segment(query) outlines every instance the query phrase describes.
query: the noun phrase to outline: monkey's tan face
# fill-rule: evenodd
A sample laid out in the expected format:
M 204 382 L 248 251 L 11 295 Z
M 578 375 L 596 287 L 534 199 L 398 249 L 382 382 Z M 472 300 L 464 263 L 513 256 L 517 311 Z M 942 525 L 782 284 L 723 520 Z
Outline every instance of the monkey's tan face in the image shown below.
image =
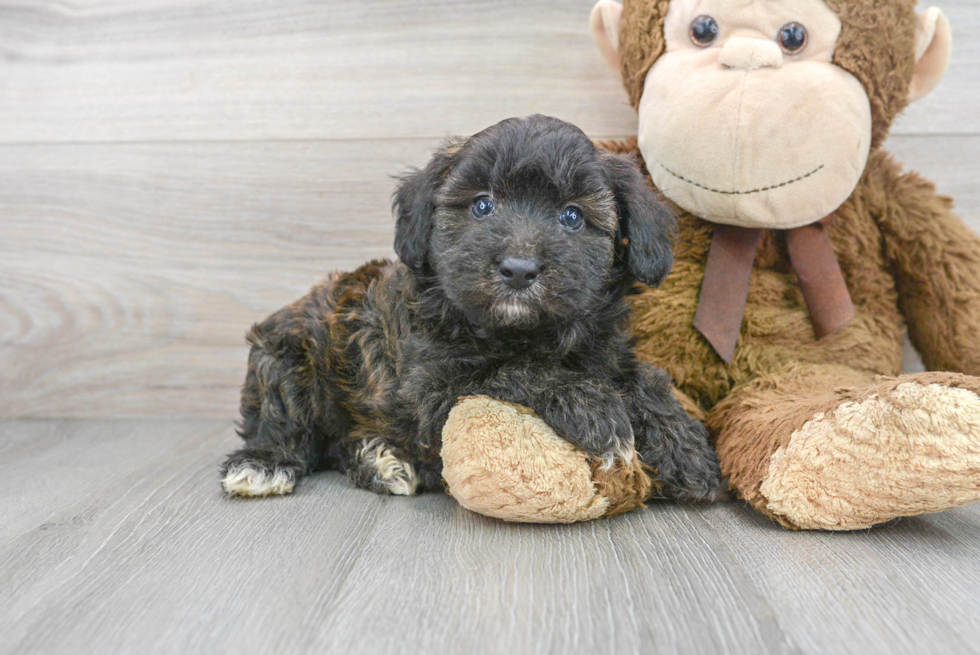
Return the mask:
M 672 0 L 665 24 L 666 51 L 650 69 L 639 108 L 639 147 L 656 184 L 665 195 L 685 209 L 712 222 L 747 227 L 792 228 L 818 221 L 839 207 L 852 192 L 865 168 L 871 144 L 871 111 L 868 97 L 859 80 L 831 62 L 841 27 L 840 18 L 821 0 Z

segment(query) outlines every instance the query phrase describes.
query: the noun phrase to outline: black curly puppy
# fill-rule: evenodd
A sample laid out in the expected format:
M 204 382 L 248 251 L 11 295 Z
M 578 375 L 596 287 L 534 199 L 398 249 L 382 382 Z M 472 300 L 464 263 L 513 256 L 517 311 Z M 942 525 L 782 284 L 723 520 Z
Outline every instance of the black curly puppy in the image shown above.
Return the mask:
M 303 298 L 254 326 L 247 338 L 252 347 L 241 402 L 243 448 L 229 456 L 221 472 L 227 493 L 248 496 L 290 493 L 299 477 L 315 469 L 340 468 L 357 485 L 382 493 L 407 494 L 441 487 L 440 432 L 458 397 L 479 394 L 532 407 L 562 438 L 611 464 L 615 457 L 631 458 L 635 446 L 642 460 L 653 468 L 666 496 L 682 499 L 712 498 L 719 485 L 719 468 L 704 427 L 683 411 L 664 372 L 638 363 L 630 344 L 626 295 L 635 280 L 658 285 L 670 270 L 672 217 L 656 199 L 631 159 L 599 150 L 580 129 L 551 117 L 508 119 L 468 139 L 453 140 L 438 151 L 427 166 L 403 178 L 393 200 L 397 219 L 395 248 L 403 263 L 374 261 L 353 272 L 332 274 Z

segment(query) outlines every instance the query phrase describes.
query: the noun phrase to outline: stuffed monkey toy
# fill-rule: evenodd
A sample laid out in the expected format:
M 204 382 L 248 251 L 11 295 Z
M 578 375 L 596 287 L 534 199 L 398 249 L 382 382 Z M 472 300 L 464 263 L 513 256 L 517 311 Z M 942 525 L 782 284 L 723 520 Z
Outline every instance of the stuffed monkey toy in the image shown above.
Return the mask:
M 914 0 L 627 0 L 625 4 L 601 0 L 592 13 L 592 32 L 603 58 L 620 74 L 639 117 L 638 138 L 604 146 L 641 156 L 654 186 L 672 203 L 679 219 L 673 272 L 658 289 L 642 288 L 633 301 L 633 325 L 640 357 L 671 373 L 684 408 L 709 426 L 730 488 L 753 507 L 787 528 L 857 530 L 900 517 L 955 508 L 980 498 L 980 239 L 951 212 L 952 202 L 916 173 L 908 173 L 881 147 L 898 112 L 933 89 L 945 71 L 951 51 L 950 25 L 938 8 L 916 15 Z M 589 502 L 628 509 L 656 488 L 656 476 L 645 485 L 633 471 L 613 471 L 620 493 L 612 502 L 599 492 L 608 486 L 594 478 L 578 492 L 533 486 L 533 474 L 507 480 L 495 456 L 468 459 L 459 453 L 501 453 L 499 434 L 527 435 L 527 415 L 485 399 L 458 405 L 445 430 L 445 476 L 450 492 L 475 511 L 517 520 L 575 520 L 602 515 Z M 904 325 L 931 373 L 902 375 L 901 337 Z M 535 497 L 538 510 L 521 515 L 518 506 Z M 582 460 L 577 467 L 582 480 L 595 472 Z M 541 444 L 548 427 L 535 426 Z M 572 511 L 569 496 L 582 496 Z M 544 446 L 532 456 L 544 462 Z

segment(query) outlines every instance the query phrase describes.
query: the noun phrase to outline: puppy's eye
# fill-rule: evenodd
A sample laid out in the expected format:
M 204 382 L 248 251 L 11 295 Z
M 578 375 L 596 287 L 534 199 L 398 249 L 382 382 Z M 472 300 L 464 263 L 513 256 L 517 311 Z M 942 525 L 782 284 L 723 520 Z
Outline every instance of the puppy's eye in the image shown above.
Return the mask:
M 782 27 L 778 35 L 778 41 L 782 50 L 788 54 L 795 54 L 803 50 L 807 44 L 808 40 L 808 34 L 806 28 L 799 23 L 793 22 Z
M 578 231 L 583 227 L 584 221 L 581 210 L 577 207 L 569 206 L 562 211 L 559 216 L 559 223 L 565 228 L 571 231 Z
M 716 40 L 719 31 L 719 27 L 715 19 L 707 15 L 701 15 L 694 19 L 689 30 L 689 34 L 692 41 L 698 47 L 706 47 L 712 44 Z
M 479 196 L 474 201 L 472 205 L 471 211 L 474 217 L 482 219 L 492 215 L 495 209 L 494 201 L 488 196 Z

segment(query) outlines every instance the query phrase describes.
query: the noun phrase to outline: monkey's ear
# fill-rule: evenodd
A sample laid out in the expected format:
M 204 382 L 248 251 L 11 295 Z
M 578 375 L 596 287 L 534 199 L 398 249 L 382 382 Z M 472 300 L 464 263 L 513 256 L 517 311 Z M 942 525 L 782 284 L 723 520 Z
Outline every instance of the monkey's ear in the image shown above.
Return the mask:
M 394 249 L 403 263 L 416 273 L 422 272 L 428 262 L 429 242 L 432 230 L 435 207 L 435 196 L 449 171 L 454 156 L 462 146 L 463 140 L 457 139 L 449 142 L 438 150 L 426 166 L 420 169 L 416 169 L 402 176 L 393 196 L 393 213 L 396 219 Z
M 917 18 L 915 41 L 915 50 L 916 64 L 909 92 L 909 101 L 913 102 L 926 96 L 936 87 L 948 68 L 952 49 L 952 37 L 950 23 L 942 11 L 936 7 L 932 7 L 919 14 Z
M 619 231 L 617 238 L 625 255 L 625 261 L 628 272 L 638 280 L 652 286 L 658 286 L 670 272 L 673 262 L 672 238 L 676 225 L 673 215 L 664 204 L 659 201 L 645 178 L 639 170 L 635 159 L 630 156 L 607 154 L 605 161 L 613 186 L 619 217 Z
M 618 52 L 623 6 L 614 0 L 599 0 L 591 12 L 590 21 L 591 32 L 596 46 L 606 62 L 618 76 L 621 72 L 621 60 Z

